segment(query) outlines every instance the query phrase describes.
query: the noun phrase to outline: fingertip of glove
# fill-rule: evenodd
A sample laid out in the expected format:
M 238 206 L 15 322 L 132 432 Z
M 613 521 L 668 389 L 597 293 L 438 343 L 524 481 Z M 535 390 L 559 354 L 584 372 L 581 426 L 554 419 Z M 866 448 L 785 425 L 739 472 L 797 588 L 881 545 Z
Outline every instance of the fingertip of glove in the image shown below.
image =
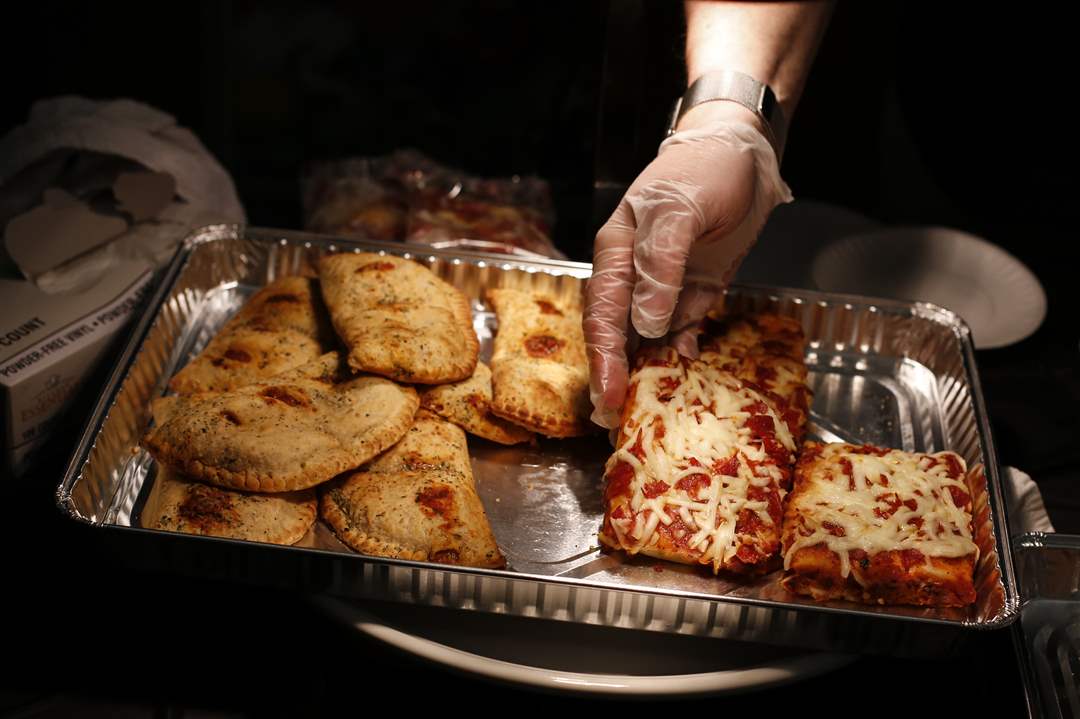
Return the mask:
M 681 333 L 673 339 L 671 344 L 682 357 L 693 360 L 698 359 L 700 355 L 697 343 L 697 338 L 696 333 Z
M 618 424 L 619 415 L 617 410 L 609 409 L 602 406 L 597 406 L 594 401 L 594 409 L 590 418 L 592 422 L 607 429 L 614 429 Z
M 663 336 L 668 332 L 670 321 L 670 315 L 662 319 L 645 316 L 640 310 L 638 306 L 634 306 L 631 312 L 631 321 L 634 328 L 641 337 L 652 339 L 658 338 Z
M 590 399 L 594 409 L 591 415 L 591 420 L 598 425 L 609 429 L 618 426 L 622 401 L 625 393 L 626 375 L 626 368 L 624 363 L 621 368 L 612 372 L 612 367 L 602 368 L 594 375 L 590 387 Z

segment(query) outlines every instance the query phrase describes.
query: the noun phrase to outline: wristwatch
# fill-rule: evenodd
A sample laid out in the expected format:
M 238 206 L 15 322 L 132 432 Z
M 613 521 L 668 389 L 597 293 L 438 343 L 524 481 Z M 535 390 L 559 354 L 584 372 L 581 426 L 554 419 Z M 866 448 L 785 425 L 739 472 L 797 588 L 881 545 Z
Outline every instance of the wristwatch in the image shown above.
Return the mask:
M 765 84 L 746 74 L 730 70 L 715 70 L 704 74 L 694 81 L 682 96 L 676 100 L 672 110 L 666 136 L 670 137 L 674 133 L 680 119 L 690 109 L 705 102 L 716 101 L 731 101 L 742 105 L 756 114 L 763 122 L 768 140 L 779 158 L 782 152 L 786 135 L 786 121 L 781 107 L 773 91 Z

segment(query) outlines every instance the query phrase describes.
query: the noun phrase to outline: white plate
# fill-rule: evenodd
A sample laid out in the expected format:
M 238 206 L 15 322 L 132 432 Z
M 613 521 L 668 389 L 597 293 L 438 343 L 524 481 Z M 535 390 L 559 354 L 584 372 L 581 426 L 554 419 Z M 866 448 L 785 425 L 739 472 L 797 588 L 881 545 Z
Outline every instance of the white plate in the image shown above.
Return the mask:
M 370 637 L 437 664 L 496 681 L 567 693 L 630 696 L 670 696 L 730 693 L 767 688 L 819 675 L 851 662 L 855 657 L 713 639 L 588 625 L 401 604 L 353 602 L 321 596 L 314 600 L 319 607 Z
M 981 349 L 1007 346 L 1026 338 L 1038 328 L 1046 315 L 1046 296 L 1040 283 L 1026 266 L 998 246 L 970 234 L 942 227 L 898 227 L 852 236 L 829 245 L 818 253 L 812 264 L 812 278 L 820 290 L 934 303 L 949 309 L 964 319 L 971 329 L 976 347 Z

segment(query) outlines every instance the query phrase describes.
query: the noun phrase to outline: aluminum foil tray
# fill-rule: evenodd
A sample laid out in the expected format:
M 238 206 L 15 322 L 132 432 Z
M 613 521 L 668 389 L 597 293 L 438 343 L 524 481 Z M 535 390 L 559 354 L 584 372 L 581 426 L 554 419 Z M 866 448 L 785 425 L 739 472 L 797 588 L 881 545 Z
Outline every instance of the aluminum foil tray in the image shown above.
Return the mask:
M 807 361 L 814 398 L 810 436 L 827 441 L 867 442 L 912 451 L 956 450 L 974 468 L 972 485 L 979 559 L 976 576 L 978 602 L 968 609 L 930 609 L 815 602 L 786 593 L 778 584 L 779 572 L 746 583 L 720 579 L 699 568 L 602 552 L 596 539 L 602 513 L 602 466 L 612 450 L 604 434 L 572 440 L 541 440 L 536 446 L 504 447 L 470 437 L 470 451 L 479 492 L 508 565 L 507 570 L 483 570 L 367 557 L 348 550 L 322 523 L 292 548 L 174 534 L 156 562 L 180 571 L 260 582 L 272 581 L 310 591 L 616 626 L 835 649 L 919 654 L 952 646 L 972 630 L 1002 627 L 1016 619 L 1018 600 L 1006 533 L 1000 478 L 974 364 L 970 331 L 956 315 L 935 306 L 772 288 L 737 286 L 727 289 L 728 308 L 775 311 L 799 319 L 808 337 Z M 156 465 L 137 443 L 150 422 L 149 400 L 164 393 L 169 377 L 197 353 L 250 294 L 273 278 L 312 271 L 314 261 L 328 252 L 368 250 L 414 258 L 463 291 L 471 299 L 484 359 L 490 355 L 496 317 L 481 300 L 484 289 L 496 286 L 536 288 L 558 295 L 579 293 L 591 270 L 587 264 L 332 238 L 302 233 L 217 225 L 190 236 L 173 261 L 102 396 L 57 494 L 58 506 L 77 521 L 130 534 L 144 554 L 149 535 L 170 534 L 139 528 L 140 511 L 154 499 Z
M 1024 601 L 1020 621 L 1014 625 L 1013 630 L 1018 659 L 1024 681 L 1030 717 L 1080 719 L 1080 535 L 1029 533 L 1016 538 L 1013 543 L 1020 591 Z

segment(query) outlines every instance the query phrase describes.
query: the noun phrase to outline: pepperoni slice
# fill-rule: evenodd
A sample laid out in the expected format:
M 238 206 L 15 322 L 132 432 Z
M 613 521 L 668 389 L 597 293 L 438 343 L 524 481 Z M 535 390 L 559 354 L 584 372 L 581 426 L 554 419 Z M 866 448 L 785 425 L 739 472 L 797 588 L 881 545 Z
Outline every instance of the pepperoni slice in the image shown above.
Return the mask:
M 949 454 L 945 454 L 944 459 L 949 477 L 955 479 L 959 479 L 963 477 L 963 471 L 960 463 L 956 456 Z
M 775 431 L 775 426 L 772 417 L 764 414 L 758 414 L 750 417 L 747 421 L 747 426 L 751 431 L 752 435 L 757 438 L 773 435 Z
M 619 461 L 614 466 L 607 474 L 607 485 L 605 493 L 605 498 L 609 501 L 614 498 L 622 496 L 630 496 L 630 483 L 634 476 L 634 471 L 632 466 L 628 463 L 624 461 Z
M 961 508 L 967 507 L 970 500 L 969 494 L 961 488 L 953 486 L 949 486 L 948 489 L 952 497 L 954 503 L 956 507 Z
M 738 476 L 738 471 L 740 464 L 739 459 L 737 455 L 733 455 L 728 458 L 716 461 L 712 468 L 714 472 L 720 475 L 734 477 Z
M 684 491 L 694 499 L 699 499 L 701 491 L 708 488 L 711 484 L 711 480 L 708 475 L 701 473 L 696 473 L 682 478 L 675 485 L 677 489 Z
M 822 528 L 830 534 L 837 537 L 842 537 L 846 536 L 846 531 L 844 527 L 827 521 L 822 521 Z
M 658 480 L 646 484 L 642 487 L 642 491 L 645 497 L 651 499 L 655 498 L 664 494 L 670 489 L 670 485 Z

